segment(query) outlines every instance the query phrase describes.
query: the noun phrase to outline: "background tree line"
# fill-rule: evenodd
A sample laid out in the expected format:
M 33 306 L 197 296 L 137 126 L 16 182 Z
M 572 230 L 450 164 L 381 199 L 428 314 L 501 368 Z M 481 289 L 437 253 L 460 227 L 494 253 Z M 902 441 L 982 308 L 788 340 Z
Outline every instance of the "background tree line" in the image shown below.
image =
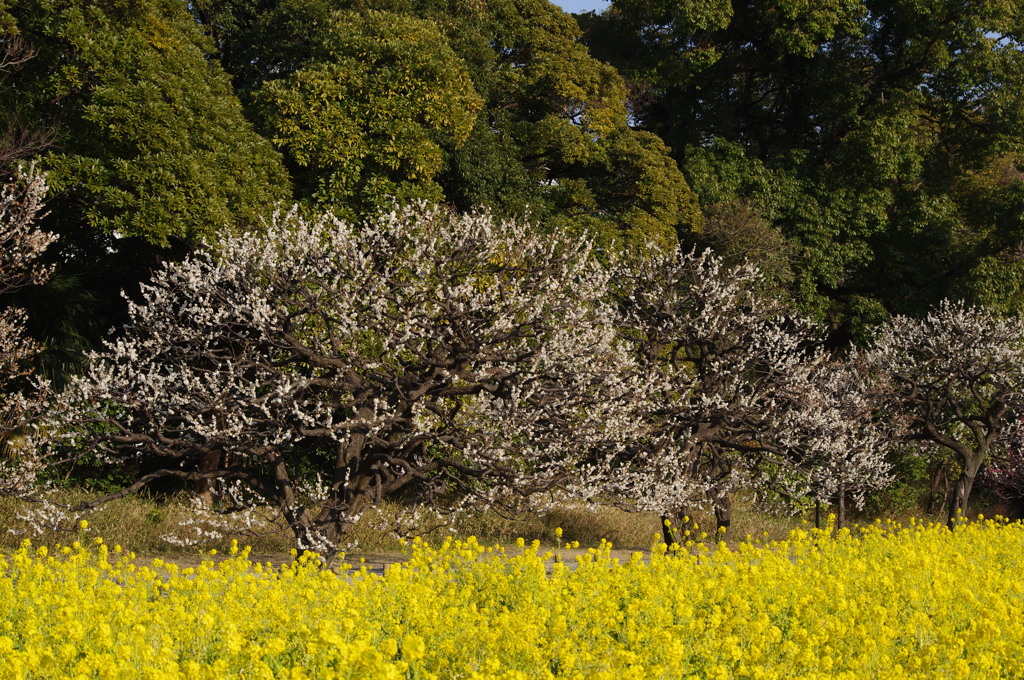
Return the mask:
M 49 293 L 63 292 L 62 328 L 39 328 L 53 349 L 107 329 L 85 306 L 104 307 L 118 295 L 104 281 L 143 279 L 154 263 L 231 229 L 251 228 L 275 201 L 295 202 L 352 220 L 375 210 L 383 200 L 425 198 L 466 210 L 477 206 L 622 244 L 692 242 L 712 246 L 729 261 L 752 258 L 801 311 L 853 337 L 893 312 L 917 315 L 947 296 L 1011 311 L 1020 304 L 1022 101 L 1021 9 L 1017 1 L 834 0 L 828 3 L 619 0 L 601 15 L 570 16 L 542 0 L 496 0 L 492 2 L 148 0 L 141 2 L 44 0 L 0 5 L 4 60 L 0 61 L 0 163 L 39 155 L 52 185 L 46 227 L 63 238 L 48 257 L 61 263 Z
M 706 215 L 704 234 L 726 251 L 769 261 L 802 309 L 853 336 L 892 313 L 919 314 L 943 297 L 960 298 L 1006 311 L 1017 311 L 1021 303 L 1022 167 L 1024 58 L 1022 6 L 1015 0 L 830 0 L 823 2 L 740 0 L 616 0 L 606 14 L 580 17 L 591 53 L 617 67 L 630 84 L 634 115 L 641 129 L 653 131 L 671 147 Z

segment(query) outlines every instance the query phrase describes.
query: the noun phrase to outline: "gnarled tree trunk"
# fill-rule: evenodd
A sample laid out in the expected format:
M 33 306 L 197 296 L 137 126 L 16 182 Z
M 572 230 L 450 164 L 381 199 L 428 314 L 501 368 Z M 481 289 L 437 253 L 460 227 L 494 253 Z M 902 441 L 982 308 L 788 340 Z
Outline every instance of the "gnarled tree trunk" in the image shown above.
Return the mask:
M 967 516 L 969 498 L 979 469 L 984 456 L 978 455 L 967 460 L 956 482 L 950 499 L 949 508 L 948 526 L 952 529 L 956 524 L 957 520 Z
M 720 541 L 724 539 L 731 523 L 731 500 L 728 491 L 716 491 L 713 498 L 714 506 L 714 512 L 716 520 L 716 539 Z

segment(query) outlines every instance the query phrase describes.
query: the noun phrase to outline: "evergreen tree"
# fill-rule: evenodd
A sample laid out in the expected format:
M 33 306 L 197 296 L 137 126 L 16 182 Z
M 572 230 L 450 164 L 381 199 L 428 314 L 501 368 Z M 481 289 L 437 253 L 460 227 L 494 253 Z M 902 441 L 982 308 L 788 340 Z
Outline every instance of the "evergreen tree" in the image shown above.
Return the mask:
M 582 17 L 592 51 L 624 72 L 632 84 L 639 122 L 670 144 L 707 210 L 744 205 L 793 247 L 791 286 L 806 309 L 853 330 L 890 312 L 919 313 L 947 294 L 1017 309 L 1024 299 L 1018 246 L 1024 236 L 1021 170 L 1024 147 L 1024 58 L 1020 4 L 1011 0 L 977 3 L 960 0 L 830 0 L 826 2 L 691 0 L 684 2 L 617 0 L 605 15 Z
M 69 3 L 46 0 L 11 10 L 19 33 L 35 53 L 35 57 L 5 83 L 0 95 L 6 115 L 51 122 L 57 130 L 46 164 L 53 192 L 51 211 L 63 230 L 74 228 L 143 239 L 164 247 L 174 238 L 192 243 L 226 228 L 255 225 L 271 204 L 288 196 L 288 181 L 277 154 L 248 125 L 226 74 L 210 56 L 210 46 L 181 3 L 165 0 L 125 3 L 108 0 L 81 0 Z
M 463 65 L 433 23 L 406 15 L 375 11 L 355 12 L 337 11 L 328 17 L 315 49 L 299 69 L 283 77 L 265 80 L 253 96 L 257 120 L 270 139 L 287 154 L 300 196 L 354 219 L 393 199 L 422 198 L 439 201 L 444 197 L 435 180 L 443 165 L 442 143 L 458 148 L 470 133 L 481 104 Z
M 223 62 L 262 129 L 279 144 L 295 166 L 300 194 L 322 205 L 333 200 L 335 211 L 364 210 L 386 193 L 442 199 L 463 210 L 483 206 L 507 216 L 529 215 L 555 228 L 595 234 L 608 243 L 655 240 L 669 245 L 701 223 L 695 198 L 663 142 L 629 127 L 625 84 L 613 68 L 589 56 L 574 19 L 545 0 L 370 2 L 330 0 L 259 2 L 237 0 L 206 0 L 192 4 L 196 19 L 217 42 Z
M 211 55 L 212 46 L 183 5 L 173 0 L 149 0 L 128 3 L 115 0 L 44 0 L 10 6 L 0 27 L 5 45 L 16 39 L 30 56 L 0 84 L 0 129 L 20 130 L 23 135 L 45 136 L 48 148 L 38 156 L 50 183 L 49 214 L 41 226 L 61 237 L 45 257 L 60 265 L 44 294 L 27 288 L 18 302 L 29 308 L 33 335 L 49 346 L 42 360 L 51 364 L 50 373 L 60 373 L 84 349 L 123 318 L 122 289 L 130 290 L 164 259 L 227 231 L 256 227 L 276 202 L 289 197 L 289 180 L 278 154 L 248 123 L 226 73 Z

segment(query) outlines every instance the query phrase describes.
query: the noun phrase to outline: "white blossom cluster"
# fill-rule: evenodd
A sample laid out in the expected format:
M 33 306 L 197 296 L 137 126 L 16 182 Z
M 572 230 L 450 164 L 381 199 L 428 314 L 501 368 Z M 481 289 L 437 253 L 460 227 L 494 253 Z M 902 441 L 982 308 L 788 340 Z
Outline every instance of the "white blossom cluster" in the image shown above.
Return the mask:
M 798 406 L 784 414 L 777 432 L 780 445 L 791 452 L 792 460 L 803 474 L 791 476 L 788 495 L 792 497 L 809 497 L 822 502 L 837 500 L 840 526 L 844 523 L 845 498 L 851 497 L 858 507 L 863 507 L 866 492 L 887 486 L 892 480 L 890 466 L 885 455 L 894 438 L 894 432 L 888 420 L 880 417 L 877 398 L 877 388 L 870 375 L 865 372 L 855 356 L 846 361 L 830 361 L 819 354 L 811 363 L 812 371 L 805 376 L 802 395 Z
M 50 273 L 49 268 L 39 266 L 35 261 L 56 237 L 35 228 L 35 222 L 42 208 L 47 186 L 45 176 L 31 165 L 22 170 L 15 181 L 0 187 L 0 295 L 9 293 L 25 285 L 42 283 Z M 24 333 L 26 318 L 24 310 L 9 307 L 0 311 L 0 391 L 10 380 L 27 373 L 26 362 L 37 350 L 37 346 Z
M 25 529 L 17 528 L 9 528 L 8 533 L 15 535 L 41 536 L 47 533 L 61 531 L 73 531 L 84 513 L 71 511 L 66 505 L 56 503 L 44 497 L 39 496 L 36 503 L 23 508 L 15 513 L 15 519 L 27 526 Z
M 34 421 L 41 407 L 46 388 L 44 384 L 33 384 L 25 378 L 31 371 L 31 359 L 40 349 L 25 333 L 27 317 L 24 310 L 0 304 L 0 493 L 7 494 L 30 488 L 43 463 L 24 453 L 35 449 L 35 439 L 38 434 Z M 42 283 L 50 275 L 50 268 L 41 266 L 36 261 L 56 236 L 39 230 L 34 224 L 40 216 L 47 187 L 45 175 L 32 165 L 21 167 L 14 181 L 0 187 L 0 297 L 26 285 Z
M 414 205 L 352 227 L 327 215 L 310 221 L 295 211 L 276 215 L 262 232 L 232 236 L 158 272 L 129 308 L 130 322 L 93 357 L 90 368 L 47 406 L 53 419 L 30 431 L 55 441 L 48 452 L 21 457 L 4 478 L 7 485 L 25 485 L 51 461 L 90 455 L 140 471 L 129 487 L 74 509 L 85 510 L 163 479 L 193 484 L 199 498 L 186 541 L 266 525 L 254 507 L 273 507 L 302 547 L 330 556 L 345 544 L 348 529 L 384 498 L 400 495 L 408 512 L 389 520 L 398 534 L 426 521 L 438 525 L 468 508 L 541 507 L 555 499 L 607 500 L 672 516 L 709 503 L 727 519 L 730 493 L 739 486 L 789 501 L 862 502 L 865 493 L 890 481 L 886 449 L 908 438 L 955 452 L 972 478 L 984 457 L 1019 450 L 1021 387 L 1024 383 L 1024 325 L 948 302 L 919 322 L 900 317 L 876 335 L 874 347 L 841 360 L 823 351 L 816 328 L 760 294 L 760 274 L 753 266 L 727 267 L 712 253 L 644 249 L 602 266 L 586 241 L 538 231 L 532 225 Z
M 813 494 L 831 500 L 840 490 L 859 493 L 888 481 L 881 436 L 873 430 L 866 383 L 849 382 L 842 367 L 834 367 L 818 348 L 818 334 L 810 323 L 790 315 L 773 302 L 757 294 L 760 273 L 751 264 L 729 269 L 711 251 L 666 253 L 652 249 L 619 266 L 614 288 L 623 314 L 622 330 L 648 373 L 657 377 L 652 408 L 645 416 L 651 431 L 626 457 L 606 457 L 610 492 L 636 500 L 637 507 L 670 515 L 708 504 L 726 511 L 729 492 L 739 485 L 794 499 Z
M 975 480 L 983 464 L 990 459 L 1011 461 L 1024 444 L 1019 420 L 1024 414 L 1024 320 L 1015 317 L 1003 318 L 992 312 L 945 300 L 922 319 L 899 316 L 876 334 L 872 349 L 861 356 L 865 367 L 880 379 L 886 388 L 878 397 L 887 410 L 890 421 L 899 426 L 905 439 L 953 454 L 961 467 L 950 511 L 951 518 L 964 512 Z
M 48 189 L 45 174 L 33 165 L 27 165 L 20 169 L 14 181 L 0 187 L 0 293 L 6 293 L 26 284 L 43 282 L 49 275 L 50 269 L 37 265 L 35 261 L 55 239 L 55 235 L 40 231 L 34 223 L 41 217 L 44 197 Z
M 325 216 L 309 222 L 294 211 L 276 216 L 264 233 L 236 236 L 157 273 L 130 309 L 131 327 L 92 359 L 91 369 L 64 392 L 59 412 L 69 415 L 67 443 L 76 452 L 99 447 L 111 462 L 143 459 L 150 470 L 132 488 L 167 477 L 194 482 L 221 480 L 244 484 L 278 507 L 302 544 L 330 554 L 365 508 L 398 491 L 433 498 L 468 498 L 486 504 L 559 486 L 595 451 L 621 449 L 638 436 L 645 381 L 617 335 L 617 310 L 607 301 L 608 271 L 597 263 L 587 242 L 540 233 L 529 225 L 420 206 L 383 215 L 357 228 Z M 325 488 L 311 498 L 300 491 L 300 468 L 316 458 Z
M 266 506 L 255 499 L 246 498 L 246 502 L 239 502 L 238 495 L 249 495 L 246 489 L 240 489 L 237 484 L 228 488 L 226 495 L 230 496 L 231 505 L 226 507 L 227 512 L 217 508 L 207 506 L 200 497 L 192 497 L 189 502 L 191 512 L 181 521 L 175 533 L 161 536 L 165 542 L 182 547 L 200 546 L 222 538 L 226 535 L 237 534 L 254 536 L 266 533 L 268 527 L 275 527 L 274 518 L 265 516 Z

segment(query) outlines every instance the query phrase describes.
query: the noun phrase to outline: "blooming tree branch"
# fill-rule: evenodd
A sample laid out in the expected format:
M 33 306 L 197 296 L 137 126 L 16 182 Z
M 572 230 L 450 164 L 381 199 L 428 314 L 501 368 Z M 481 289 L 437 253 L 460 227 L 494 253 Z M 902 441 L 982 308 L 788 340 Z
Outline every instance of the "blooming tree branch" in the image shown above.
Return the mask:
M 1024 321 L 1017 318 L 1002 318 L 988 311 L 945 300 L 922 320 L 899 316 L 875 335 L 873 348 L 863 358 L 884 382 L 886 403 L 895 422 L 901 423 L 906 440 L 951 452 L 962 468 L 949 507 L 950 523 L 966 511 L 971 491 L 981 466 L 993 456 L 1002 457 L 1021 445 L 1021 429 L 1016 423 L 1024 407 Z
M 624 319 L 623 331 L 645 371 L 657 377 L 655 404 L 647 419 L 652 433 L 623 460 L 611 462 L 622 470 L 612 478 L 612 491 L 637 500 L 638 507 L 660 512 L 666 519 L 682 515 L 687 507 L 713 505 L 721 531 L 730 523 L 729 492 L 741 486 L 797 498 L 814 492 L 830 498 L 844 484 L 870 485 L 885 478 L 877 439 L 867 431 L 865 393 L 845 394 L 843 382 L 848 376 L 830 369 L 814 328 L 759 293 L 760 273 L 751 264 L 728 269 L 714 253 L 665 252 L 652 249 L 620 265 L 614 287 Z M 845 446 L 855 440 L 861 458 Z
M 539 233 L 529 225 L 421 207 L 381 215 L 358 228 L 324 217 L 308 222 L 295 211 L 276 216 L 264 233 L 236 236 L 157 273 L 139 303 L 130 304 L 131 327 L 92 359 L 92 367 L 61 398 L 70 429 L 65 446 L 77 451 L 99 448 L 111 463 L 146 458 L 154 469 L 130 488 L 158 478 L 239 483 L 278 508 L 302 547 L 332 555 L 367 508 L 394 493 L 486 505 L 558 488 L 576 474 L 582 457 L 598 449 L 619 450 L 636 436 L 643 381 L 616 335 L 616 309 L 605 301 L 609 274 L 595 261 L 587 243 Z M 302 487 L 312 467 L 324 482 L 316 493 Z
M 808 495 L 818 502 L 834 502 L 837 510 L 837 527 L 845 526 L 847 496 L 852 497 L 858 507 L 863 507 L 867 492 L 887 486 L 891 481 L 891 469 L 885 455 L 897 436 L 890 423 L 880 414 L 878 388 L 855 352 L 845 361 L 828 360 L 824 355 L 817 355 L 812 362 L 812 370 L 805 376 L 803 393 L 797 407 L 785 413 L 776 431 L 780 445 L 789 451 L 793 462 L 801 474 L 790 477 L 793 495 Z
M 31 433 L 31 423 L 41 403 L 40 384 L 34 387 L 25 379 L 32 371 L 32 359 L 39 350 L 39 345 L 26 335 L 27 317 L 23 309 L 2 304 L 4 296 L 26 285 L 42 283 L 50 275 L 50 268 L 39 266 L 37 259 L 56 237 L 35 227 L 47 188 L 45 175 L 32 165 L 19 170 L 14 181 L 0 187 L 0 493 L 14 493 L 27 486 L 37 470 L 28 459 L 18 461 L 20 449 L 28 448 L 27 438 Z

